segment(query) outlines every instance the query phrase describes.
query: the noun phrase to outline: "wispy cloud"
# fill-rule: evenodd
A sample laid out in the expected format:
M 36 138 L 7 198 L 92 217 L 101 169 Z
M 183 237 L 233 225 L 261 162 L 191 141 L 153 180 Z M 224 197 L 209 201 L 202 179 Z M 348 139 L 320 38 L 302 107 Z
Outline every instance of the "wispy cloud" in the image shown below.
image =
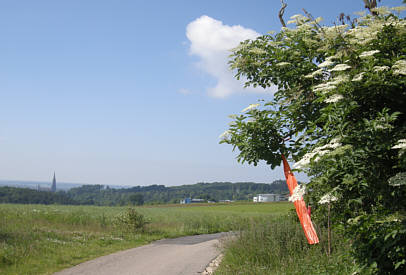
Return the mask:
M 182 88 L 178 90 L 178 93 L 185 95 L 193 94 L 192 93 L 192 91 L 188 89 Z
M 207 91 L 209 95 L 214 97 L 223 98 L 235 93 L 248 92 L 264 92 L 263 88 L 243 88 L 243 81 L 239 81 L 234 78 L 234 73 L 229 69 L 228 58 L 230 54 L 230 50 L 238 46 L 240 42 L 249 39 L 256 39 L 260 34 L 251 29 L 245 28 L 239 25 L 231 26 L 226 25 L 219 21 L 204 15 L 188 24 L 186 31 L 186 35 L 190 42 L 190 54 L 200 56 L 200 60 L 198 64 L 199 68 L 213 77 L 217 80 L 217 84 L 213 87 L 209 87 Z

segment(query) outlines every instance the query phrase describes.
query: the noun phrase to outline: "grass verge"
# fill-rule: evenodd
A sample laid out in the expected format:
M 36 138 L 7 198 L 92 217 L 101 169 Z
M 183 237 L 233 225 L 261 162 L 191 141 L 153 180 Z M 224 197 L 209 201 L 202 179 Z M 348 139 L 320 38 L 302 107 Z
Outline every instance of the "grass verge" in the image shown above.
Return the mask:
M 350 249 L 349 244 L 337 233 L 333 234 L 332 252 L 331 256 L 327 255 L 327 234 L 326 230 L 318 228 L 318 233 L 320 240 L 320 244 L 316 245 L 308 245 L 303 233 L 303 231 L 298 221 L 287 215 L 265 219 L 247 225 L 237 236 L 234 240 L 230 241 L 226 244 L 226 251 L 222 262 L 215 275 L 231 275 L 242 274 L 246 275 L 287 274 L 352 274 L 356 269 L 355 264 L 349 253 Z

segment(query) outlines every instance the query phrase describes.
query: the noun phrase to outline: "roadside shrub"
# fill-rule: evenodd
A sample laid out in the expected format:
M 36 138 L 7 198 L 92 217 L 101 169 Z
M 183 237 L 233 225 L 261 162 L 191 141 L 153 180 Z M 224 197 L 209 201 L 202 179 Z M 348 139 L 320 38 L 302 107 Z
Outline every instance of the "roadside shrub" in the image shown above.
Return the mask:
M 239 150 L 238 161 L 256 165 L 264 160 L 272 169 L 280 165 L 282 156 L 295 161 L 293 169 L 306 173 L 311 181 L 306 186 L 308 193 L 306 201 L 314 207 L 314 221 L 323 227 L 326 223 L 326 208 L 316 206 L 327 198 L 334 202 L 330 219 L 333 225 L 343 227 L 346 236 L 353 240 L 351 244 L 356 258 L 366 271 L 374 269 L 380 274 L 405 274 L 404 227 L 400 221 L 405 219 L 406 204 L 401 202 L 406 200 L 406 115 L 405 111 L 406 95 L 406 21 L 401 12 L 405 7 L 381 7 L 346 23 L 346 18 L 330 26 L 319 25 L 321 18 L 314 18 L 308 14 L 294 16 L 290 22 L 297 25 L 292 28 L 282 28 L 280 32 L 267 34 L 244 42 L 234 49 L 230 59 L 231 68 L 236 70 L 236 79 L 245 78 L 245 86 L 269 88 L 276 85 L 278 89 L 270 101 L 250 105 L 237 115 L 232 115 L 229 129 L 222 134 L 220 143 L 229 144 Z M 356 219 L 361 223 L 352 226 L 346 222 Z M 396 220 L 387 220 L 387 216 L 396 216 Z
M 133 208 L 128 208 L 126 212 L 121 214 L 117 216 L 114 223 L 116 227 L 125 231 L 130 232 L 136 233 L 137 232 L 144 232 L 145 230 L 145 226 L 151 222 L 142 214 L 137 211 Z
M 383 220 L 377 218 L 377 217 L 365 215 L 353 220 L 349 231 L 354 235 L 354 255 L 360 263 L 362 263 L 374 273 L 379 274 L 406 274 L 406 220 L 400 221 L 399 219 Z

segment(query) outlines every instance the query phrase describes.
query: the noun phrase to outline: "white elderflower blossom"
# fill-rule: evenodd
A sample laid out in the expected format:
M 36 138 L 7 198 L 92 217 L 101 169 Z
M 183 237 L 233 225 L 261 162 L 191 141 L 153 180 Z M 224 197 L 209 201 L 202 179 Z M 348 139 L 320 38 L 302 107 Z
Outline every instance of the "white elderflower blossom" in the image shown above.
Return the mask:
M 392 147 L 392 149 L 406 149 L 406 139 L 400 139 L 395 146 Z
M 324 93 L 328 92 L 329 91 L 333 90 L 337 87 L 334 85 L 333 85 L 329 82 L 325 83 L 322 83 L 313 87 L 313 91 L 315 92 L 319 92 L 320 91 Z
M 317 75 L 322 75 L 323 73 L 323 69 L 318 69 L 320 70 L 317 70 L 305 76 L 305 78 L 313 78 Z
M 350 78 L 346 75 L 339 75 L 335 77 L 330 81 L 328 82 L 333 85 L 338 85 L 343 82 L 347 82 L 349 79 Z
M 310 152 L 305 154 L 300 161 L 296 162 L 293 166 L 294 169 L 302 169 L 308 166 L 313 158 L 315 162 L 319 161 L 321 156 L 325 155 L 329 153 L 333 150 L 341 146 L 341 143 L 340 143 L 338 138 L 335 138 L 325 145 L 318 147 L 314 149 Z
M 279 41 L 269 41 L 269 45 L 275 47 L 277 47 L 283 44 L 283 42 Z
M 305 154 L 300 161 L 296 162 L 293 166 L 294 169 L 302 169 L 308 166 L 309 165 L 311 160 L 315 155 L 314 153 L 310 152 Z
M 388 124 L 379 124 L 374 127 L 378 130 L 392 129 L 393 127 L 392 125 Z
M 393 71 L 394 69 L 393 74 L 396 75 L 406 75 L 406 60 L 397 60 L 392 67 Z
M 302 20 L 307 18 L 301 14 L 296 14 L 292 16 L 291 15 L 290 19 L 295 20 Z
M 229 140 L 231 133 L 231 131 L 230 130 L 226 130 L 226 131 L 222 133 L 219 137 L 219 139 L 224 140 Z
M 345 32 L 348 27 L 348 25 L 337 25 L 339 26 L 323 27 L 322 26 L 322 31 L 320 34 L 320 36 L 324 39 L 329 40 L 333 40 L 340 36 L 344 35 Z
M 399 149 L 399 157 L 401 157 L 406 151 L 406 139 L 400 139 L 395 146 L 392 147 L 392 149 Z
M 381 52 L 378 50 L 373 50 L 369 51 L 366 51 L 360 54 L 359 56 L 360 58 L 364 58 L 372 56 L 375 54 Z
M 338 199 L 338 198 L 329 193 L 328 193 L 321 197 L 321 198 L 318 203 L 320 204 L 324 204 L 329 203 L 335 201 L 339 200 Z
M 361 81 L 363 78 L 363 74 L 364 76 L 365 72 L 362 72 L 360 73 L 355 76 L 353 76 L 355 77 L 351 80 L 355 82 L 357 81 Z
M 251 48 L 249 51 L 250 53 L 257 54 L 264 54 L 268 53 L 264 50 L 260 48 L 254 47 L 255 48 Z
M 387 15 L 391 13 L 389 9 L 387 8 L 389 7 L 384 6 L 378 7 L 371 9 L 371 11 L 378 13 L 380 15 Z
M 292 64 L 288 62 L 279 62 L 281 63 L 278 63 L 275 65 L 281 67 L 286 66 Z
M 343 99 L 343 96 L 338 94 L 334 94 L 336 95 L 333 95 L 325 100 L 326 103 L 334 103 L 339 101 Z
M 245 112 L 249 111 L 253 109 L 255 109 L 259 106 L 261 105 L 259 104 L 250 104 L 250 105 L 241 111 L 241 112 Z
M 333 68 L 332 67 L 331 71 L 344 71 L 351 68 L 352 67 L 346 64 L 338 64 Z
M 335 144 L 340 142 L 340 139 L 336 137 L 337 138 L 333 138 L 330 142 L 330 144 Z
M 381 30 L 382 26 L 382 24 L 377 24 L 373 25 L 369 25 L 366 27 L 362 26 L 358 26 L 347 31 L 347 35 L 351 36 L 350 37 L 349 41 L 351 44 L 358 45 L 364 45 L 376 38 L 377 33 Z
M 340 139 L 338 138 L 333 138 L 329 143 L 319 148 L 325 149 L 326 148 L 335 149 L 339 147 L 340 145 L 341 147 Z
M 313 39 L 310 37 L 304 37 L 303 39 L 303 43 L 304 42 L 308 45 L 315 46 L 313 45 L 317 45 L 321 42 L 320 41 Z
M 325 60 L 325 61 L 319 64 L 318 67 L 320 68 L 324 68 L 330 66 L 334 64 L 335 63 L 329 60 Z
M 320 157 L 329 153 L 330 153 L 330 151 L 335 149 L 342 145 L 341 144 L 337 138 L 334 138 L 327 144 L 326 145 L 315 148 L 312 152 L 318 156 L 313 160 L 316 162 L 320 160 Z
M 331 56 L 330 56 L 325 59 L 325 61 L 332 61 L 336 59 L 337 59 L 339 58 L 335 55 Z
M 366 14 L 366 12 L 364 11 L 360 11 L 358 12 L 354 12 L 354 14 L 360 16 L 360 17 L 364 17 Z
M 406 7 L 404 6 L 397 6 L 399 7 L 394 7 L 390 9 L 393 10 L 396 12 L 401 13 L 401 12 L 406 10 Z
M 392 126 L 388 120 L 387 122 L 387 119 L 383 117 L 380 118 L 376 120 L 375 129 L 378 130 L 392 129 L 393 128 L 393 124 Z
M 402 69 L 404 70 L 396 70 L 392 73 L 395 75 L 406 75 L 406 69 Z
M 396 61 L 392 67 L 392 68 L 399 69 L 405 69 L 406 67 L 406 60 L 401 59 L 401 60 Z
M 323 18 L 322 17 L 318 17 L 313 21 L 311 21 L 317 24 L 321 22 L 322 20 L 323 22 Z
M 297 185 L 293 191 L 291 196 L 289 197 L 289 201 L 294 202 L 302 199 L 303 195 L 305 194 L 306 188 L 304 185 Z
M 375 72 L 379 72 L 386 71 L 390 69 L 388 66 L 374 66 L 373 69 Z

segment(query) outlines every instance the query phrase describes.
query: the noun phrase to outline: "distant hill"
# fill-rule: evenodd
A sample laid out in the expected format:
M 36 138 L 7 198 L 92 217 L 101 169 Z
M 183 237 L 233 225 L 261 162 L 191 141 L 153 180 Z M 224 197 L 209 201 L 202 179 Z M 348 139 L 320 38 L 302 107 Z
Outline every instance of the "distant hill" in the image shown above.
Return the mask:
M 251 200 L 254 196 L 265 193 L 284 194 L 288 194 L 288 189 L 285 181 L 281 180 L 277 180 L 271 183 L 238 182 L 234 183 L 230 182 L 224 182 L 200 183 L 189 185 L 173 186 L 167 187 L 162 185 L 139 186 L 123 188 L 116 186 L 94 185 L 86 185 L 67 183 L 57 183 L 57 193 L 44 191 L 45 188 L 49 188 L 52 183 L 27 181 L 8 181 L 2 180 L 0 183 L 0 203 L 31 203 L 52 204 L 50 203 L 65 204 L 104 205 L 108 206 L 123 205 L 141 205 L 145 203 L 149 204 L 168 203 L 179 203 L 180 200 L 185 198 L 202 199 L 206 201 L 235 200 Z M 39 184 L 41 191 L 36 191 Z
M 174 186 L 168 187 L 163 185 L 137 186 L 129 188 L 115 189 L 102 185 L 84 185 L 80 187 L 73 188 L 66 192 L 68 196 L 81 204 L 108 205 L 121 205 L 151 203 L 178 203 L 180 200 L 188 197 L 213 201 L 228 200 L 251 200 L 254 195 L 265 193 L 288 194 L 288 189 L 285 181 L 278 180 L 271 183 L 237 182 L 238 183 L 224 182 L 200 183 L 189 185 Z
M 37 189 L 38 185 L 42 188 L 50 188 L 52 183 L 51 180 L 49 182 L 33 181 L 29 181 L 9 180 L 0 180 L 0 186 L 4 186 L 15 187 L 24 188 Z M 72 188 L 79 187 L 83 186 L 85 184 L 75 183 L 57 182 L 56 186 L 58 190 L 62 190 L 66 191 Z M 119 188 L 119 189 L 123 188 L 127 188 L 130 186 L 110 186 L 110 188 L 115 188 L 113 189 Z

